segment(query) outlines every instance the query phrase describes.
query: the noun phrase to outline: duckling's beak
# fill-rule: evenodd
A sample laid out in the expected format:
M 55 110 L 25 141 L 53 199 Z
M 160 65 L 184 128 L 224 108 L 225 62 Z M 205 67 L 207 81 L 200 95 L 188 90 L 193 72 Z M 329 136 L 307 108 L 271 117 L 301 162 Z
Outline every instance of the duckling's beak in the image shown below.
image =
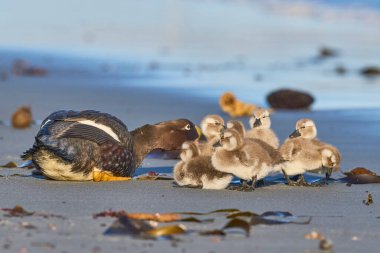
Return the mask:
M 224 131 L 222 131 L 220 135 L 220 141 L 223 141 L 224 139 Z
M 253 127 L 258 127 L 262 125 L 262 123 L 260 119 L 258 119 L 260 118 L 256 119 L 253 125 Z
M 296 130 L 291 134 L 290 133 L 289 138 L 295 138 L 301 136 L 300 132 L 297 130 Z
M 332 173 L 332 169 L 333 168 L 330 167 L 326 168 L 326 180 L 327 182 L 330 178 Z
M 198 134 L 198 136 L 197 140 L 201 138 L 200 137 L 202 136 L 202 131 L 200 127 L 196 126 L 195 127 Z

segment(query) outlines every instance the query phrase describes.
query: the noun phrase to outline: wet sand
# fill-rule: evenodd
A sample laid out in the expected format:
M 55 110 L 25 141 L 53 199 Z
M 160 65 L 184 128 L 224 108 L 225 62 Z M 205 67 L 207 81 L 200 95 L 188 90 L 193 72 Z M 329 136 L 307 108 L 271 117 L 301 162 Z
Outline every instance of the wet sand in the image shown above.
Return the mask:
M 138 181 L 105 183 L 83 182 L 61 182 L 30 177 L 6 177 L 17 172 L 30 176 L 30 171 L 19 169 L 1 169 L 0 174 L 5 177 L 0 178 L 0 208 L 10 208 L 18 204 L 31 211 L 61 214 L 68 219 L 31 217 L 13 218 L 0 216 L 0 251 L 5 252 L 35 252 L 229 252 L 233 251 L 248 252 L 319 252 L 318 241 L 304 239 L 304 235 L 314 230 L 319 231 L 332 240 L 334 252 L 377 251 L 380 236 L 379 221 L 380 207 L 379 203 L 380 189 L 378 185 L 353 185 L 349 187 L 342 183 L 335 183 L 319 188 L 297 188 L 279 184 L 259 188 L 255 192 L 219 191 L 210 191 L 174 187 L 172 181 Z M 197 123 L 208 113 L 221 113 L 216 100 L 190 96 L 192 89 L 146 88 L 132 86 L 114 86 L 110 80 L 100 80 L 96 78 L 60 78 L 49 76 L 41 78 L 31 77 L 12 77 L 0 84 L 0 120 L 8 120 L 15 109 L 22 104 L 28 104 L 32 107 L 34 119 L 41 120 L 53 111 L 60 109 L 94 109 L 112 113 L 121 119 L 132 129 L 140 125 L 175 118 L 188 118 Z M 93 219 L 92 214 L 110 209 L 135 212 L 209 211 L 220 208 L 237 208 L 261 213 L 267 211 L 289 211 L 296 215 L 312 216 L 312 222 L 308 225 L 255 226 L 249 238 L 233 233 L 220 240 L 215 237 L 201 237 L 196 235 L 180 236 L 182 241 L 175 243 L 168 241 L 148 241 L 133 239 L 129 237 L 109 237 L 102 234 L 114 220 L 110 218 Z M 310 117 L 317 122 L 319 137 L 339 147 L 343 155 L 343 170 L 364 166 L 379 173 L 380 109 L 362 110 L 321 111 L 303 112 L 278 112 L 273 115 L 273 127 L 282 140 L 293 130 L 295 121 L 302 117 Z M 15 130 L 5 124 L 0 126 L 0 165 L 10 161 L 20 162 L 18 156 L 32 144 L 38 125 L 26 130 Z M 157 167 L 166 166 L 166 171 L 177 161 L 169 160 L 146 159 L 140 171 L 161 170 Z M 367 191 L 371 192 L 375 202 L 367 207 L 361 202 L 367 198 Z M 37 229 L 21 228 L 21 221 L 31 222 Z M 203 228 L 216 228 L 224 223 L 217 223 L 210 225 L 196 225 Z M 338 172 L 334 177 L 343 177 Z M 102 81 L 104 85 L 93 85 Z

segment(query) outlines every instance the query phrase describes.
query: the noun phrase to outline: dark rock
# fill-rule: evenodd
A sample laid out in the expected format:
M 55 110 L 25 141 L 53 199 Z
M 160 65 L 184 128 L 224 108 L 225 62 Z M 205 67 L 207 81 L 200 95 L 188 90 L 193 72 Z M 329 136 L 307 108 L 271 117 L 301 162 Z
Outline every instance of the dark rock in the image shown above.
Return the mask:
M 325 58 L 336 57 L 338 54 L 336 50 L 326 47 L 322 47 L 319 51 L 319 57 L 321 58 Z
M 309 108 L 314 101 L 314 97 L 307 93 L 289 89 L 281 89 L 270 93 L 267 97 L 267 100 L 271 107 L 275 109 L 289 109 L 293 110 L 302 109 L 309 109 Z
M 341 66 L 336 66 L 335 71 L 337 74 L 342 75 L 346 74 L 347 70 L 345 67 L 340 65 Z
M 380 68 L 378 67 L 373 66 L 370 66 L 366 67 L 361 70 L 361 74 L 365 76 L 370 77 L 380 76 Z

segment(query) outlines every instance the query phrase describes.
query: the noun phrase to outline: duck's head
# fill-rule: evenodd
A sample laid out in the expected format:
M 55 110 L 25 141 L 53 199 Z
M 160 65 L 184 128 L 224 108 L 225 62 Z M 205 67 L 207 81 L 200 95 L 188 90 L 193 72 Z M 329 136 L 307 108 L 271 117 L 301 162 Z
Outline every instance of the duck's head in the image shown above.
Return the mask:
M 294 132 L 290 135 L 289 134 L 289 138 L 294 138 L 299 137 L 307 139 L 312 139 L 316 137 L 317 135 L 317 131 L 315 123 L 310 119 L 299 119 L 296 124 L 296 128 Z
M 200 154 L 199 150 L 197 146 L 194 142 L 188 141 L 187 141 L 182 144 L 182 152 L 180 153 L 180 157 L 182 161 L 187 162 L 192 158 L 197 156 Z
M 233 129 L 237 131 L 241 136 L 245 136 L 245 129 L 244 125 L 241 121 L 235 120 L 231 120 L 227 122 L 227 129 Z
M 201 121 L 200 125 L 202 132 L 207 139 L 211 139 L 215 137 L 220 135 L 221 131 L 225 128 L 224 126 L 224 122 L 223 118 L 218 115 L 208 115 Z
M 197 128 L 190 120 L 184 119 L 178 119 L 176 120 L 161 122 L 157 124 L 153 125 L 155 129 L 155 138 L 158 143 L 156 145 L 165 150 L 177 150 L 181 148 L 182 144 L 186 141 L 192 141 L 196 140 L 199 136 Z
M 220 138 L 220 142 L 223 148 L 224 149 L 228 151 L 233 151 L 239 149 L 243 144 L 243 138 L 236 130 L 232 129 L 226 129 L 226 130 L 222 132 Z
M 271 126 L 270 114 L 268 110 L 262 108 L 258 108 L 253 111 L 253 115 L 250 119 L 249 121 L 251 129 L 252 128 L 270 128 Z

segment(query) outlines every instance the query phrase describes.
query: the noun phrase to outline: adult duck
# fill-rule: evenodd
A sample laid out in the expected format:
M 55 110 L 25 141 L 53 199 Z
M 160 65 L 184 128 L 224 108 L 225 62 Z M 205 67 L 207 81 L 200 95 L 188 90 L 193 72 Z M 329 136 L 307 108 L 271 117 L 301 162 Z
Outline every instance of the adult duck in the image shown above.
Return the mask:
M 57 180 L 82 181 L 92 180 L 96 181 L 129 180 L 148 153 L 155 149 L 171 150 L 180 149 L 183 142 L 198 139 L 198 133 L 194 124 L 186 119 L 161 122 L 153 125 L 147 124 L 130 132 L 125 124 L 119 119 L 109 114 L 91 110 L 81 111 L 62 111 L 53 112 L 43 121 L 37 134 L 32 148 L 23 153 L 21 158 L 25 160 L 31 159 L 35 165 L 46 177 Z

